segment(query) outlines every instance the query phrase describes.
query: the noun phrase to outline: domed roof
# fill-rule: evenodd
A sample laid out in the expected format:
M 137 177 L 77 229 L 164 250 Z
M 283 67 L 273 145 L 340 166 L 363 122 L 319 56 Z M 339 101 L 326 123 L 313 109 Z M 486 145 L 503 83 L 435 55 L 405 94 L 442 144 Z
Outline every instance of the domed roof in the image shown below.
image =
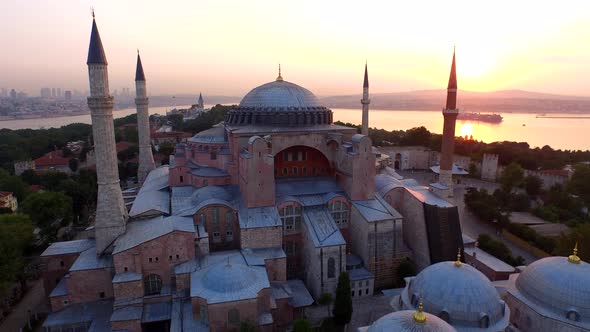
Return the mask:
M 393 331 L 406 332 L 404 331 L 413 332 L 454 332 L 457 330 L 443 320 L 433 315 L 424 312 L 425 318 L 425 322 L 417 322 L 414 318 L 415 311 L 407 310 L 402 311 L 399 311 L 388 314 L 380 318 L 376 321 L 368 328 L 367 332 L 388 332 Z
M 213 199 L 228 201 L 231 200 L 232 196 L 227 190 L 220 186 L 208 186 L 197 189 L 193 192 L 191 199 L 194 204 L 199 204 L 206 200 Z
M 480 320 L 488 318 L 490 327 L 500 323 L 508 325 L 507 313 L 508 309 L 500 298 L 497 291 L 488 279 L 480 272 L 470 265 L 446 261 L 429 266 L 412 279 L 407 290 L 406 299 L 411 307 L 416 307 L 418 298 L 422 296 L 425 311 L 441 317 L 446 315 L 453 326 L 479 326 Z
M 237 292 L 247 288 L 250 286 L 255 284 L 257 276 L 256 273 L 247 266 L 242 264 L 218 264 L 209 270 L 203 277 L 203 285 L 209 289 L 218 292 Z
M 296 84 L 281 80 L 277 80 L 257 87 L 252 90 L 244 97 L 240 103 L 239 107 L 272 107 L 286 110 L 289 108 L 298 108 L 321 107 L 320 102 L 314 94 L 308 90 Z
M 572 263 L 565 257 L 548 257 L 536 261 L 527 266 L 521 274 L 516 278 L 516 288 L 528 299 L 541 305 L 546 308 L 564 316 L 570 311 L 575 311 L 581 316 L 581 320 L 585 320 L 590 319 L 590 264 L 583 261 L 578 261 L 578 263 Z

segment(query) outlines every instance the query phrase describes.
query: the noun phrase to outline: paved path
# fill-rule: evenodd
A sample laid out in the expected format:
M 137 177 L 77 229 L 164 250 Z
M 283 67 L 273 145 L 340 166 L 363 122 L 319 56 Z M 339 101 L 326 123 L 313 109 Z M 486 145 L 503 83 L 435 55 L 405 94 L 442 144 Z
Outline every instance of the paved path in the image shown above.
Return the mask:
M 522 255 L 527 265 L 538 259 L 533 255 L 528 252 L 521 249 L 508 240 L 497 234 L 497 229 L 492 225 L 480 220 L 467 209 L 464 203 L 464 196 L 467 187 L 473 187 L 485 189 L 492 194 L 495 189 L 499 188 L 499 184 L 470 178 L 464 178 L 462 184 L 455 186 L 454 191 L 454 197 L 448 200 L 458 207 L 462 232 L 467 235 L 475 239 L 481 234 L 486 234 L 505 243 L 507 247 L 511 250 L 514 257 Z M 429 172 L 417 172 L 401 171 L 398 173 L 406 178 L 413 178 L 421 184 L 426 185 L 433 181 L 433 173 Z
M 28 310 L 32 311 L 39 307 L 43 302 L 45 297 L 42 278 L 36 281 L 28 291 L 25 296 L 17 305 L 0 326 L 0 331 L 4 331 L 8 332 L 17 331 L 26 324 L 28 316 Z

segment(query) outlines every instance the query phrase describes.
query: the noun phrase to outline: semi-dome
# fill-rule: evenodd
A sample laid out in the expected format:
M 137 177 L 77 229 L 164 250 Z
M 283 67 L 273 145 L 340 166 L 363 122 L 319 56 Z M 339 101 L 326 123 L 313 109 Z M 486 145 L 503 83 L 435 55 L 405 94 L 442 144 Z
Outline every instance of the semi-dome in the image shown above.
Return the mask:
M 209 270 L 203 277 L 203 285 L 211 290 L 219 292 L 237 292 L 243 290 L 256 283 L 257 274 L 247 266 L 242 264 L 218 264 Z
M 505 328 L 508 324 L 509 310 L 499 296 L 497 291 L 488 279 L 480 272 L 471 266 L 460 262 L 440 262 L 426 268 L 410 281 L 409 285 L 404 292 L 402 299 L 407 307 L 416 307 L 418 300 L 422 295 L 425 311 L 443 318 L 456 328 L 461 327 L 467 327 Z
M 516 287 L 520 293 L 528 299 L 555 313 L 564 317 L 572 313 L 580 320 L 590 320 L 590 264 L 580 260 L 572 261 L 571 257 L 578 257 L 574 255 L 569 258 L 563 257 L 549 257 L 538 260 L 528 265 L 520 275 L 516 278 Z
M 331 124 L 333 119 L 333 115 L 331 110 L 323 106 L 315 95 L 307 89 L 291 82 L 284 81 L 279 73 L 279 77 L 274 81 L 264 84 L 253 89 L 243 98 L 238 107 L 228 112 L 225 120 L 226 124 L 233 125 L 260 125 L 289 127 L 327 124 Z
M 457 332 L 454 328 L 443 320 L 429 313 L 422 313 L 424 320 L 420 322 L 416 321 L 415 317 L 416 313 L 415 311 L 407 310 L 399 311 L 388 314 L 380 318 L 371 325 L 367 330 L 367 332 L 392 332 L 390 331 L 404 332 Z
M 192 194 L 191 199 L 194 204 L 199 204 L 207 200 L 213 199 L 227 201 L 231 200 L 232 196 L 226 189 L 220 186 L 215 186 L 211 185 L 213 186 L 209 186 L 203 187 L 198 189 Z

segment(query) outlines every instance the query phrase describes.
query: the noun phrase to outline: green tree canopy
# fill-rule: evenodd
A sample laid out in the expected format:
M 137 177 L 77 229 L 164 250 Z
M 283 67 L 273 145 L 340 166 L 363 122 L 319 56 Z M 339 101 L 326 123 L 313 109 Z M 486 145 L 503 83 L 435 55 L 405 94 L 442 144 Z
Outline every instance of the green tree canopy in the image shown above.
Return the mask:
M 514 162 L 505 167 L 499 179 L 503 191 L 507 193 L 511 192 L 513 188 L 521 186 L 524 180 L 524 171 L 522 167 L 518 164 Z
M 61 192 L 39 192 L 29 195 L 22 205 L 23 212 L 29 215 L 34 224 L 41 229 L 41 237 L 46 242 L 56 240 L 57 231 L 61 226 L 69 224 L 72 220 L 72 199 Z
M 586 206 L 590 207 L 590 166 L 582 164 L 577 164 L 575 168 L 574 174 L 568 184 L 568 190 L 573 193 L 579 196 L 584 202 Z
M 543 182 L 542 181 L 539 177 L 531 175 L 530 175 L 524 178 L 524 187 L 528 195 L 534 197 L 538 196 L 541 192 L 542 190 L 542 186 Z
M 10 286 L 18 277 L 22 273 L 24 264 L 24 254 L 33 241 L 33 227 L 28 216 L 17 214 L 15 215 L 0 215 L 0 295 L 4 295 Z
M 304 319 L 299 319 L 294 322 L 294 332 L 312 332 L 313 330 L 309 321 L 308 321 Z
M 339 276 L 336 292 L 336 295 L 333 310 L 334 321 L 340 325 L 344 325 L 350 322 L 352 315 L 353 309 L 352 304 L 351 289 L 349 276 L 347 272 L 341 272 Z

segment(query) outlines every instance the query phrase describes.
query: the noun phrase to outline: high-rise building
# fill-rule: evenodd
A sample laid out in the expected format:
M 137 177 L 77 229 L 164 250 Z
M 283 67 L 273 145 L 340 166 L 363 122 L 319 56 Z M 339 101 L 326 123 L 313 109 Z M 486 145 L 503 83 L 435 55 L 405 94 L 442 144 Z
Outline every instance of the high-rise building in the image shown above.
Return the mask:
M 45 98 L 46 99 L 51 98 L 51 89 L 49 88 L 43 88 L 40 90 L 40 94 L 41 98 Z
M 57 96 L 56 94 L 57 99 L 58 98 L 61 98 L 62 96 L 62 92 L 61 88 L 57 88 L 56 91 Z
M 15 89 L 11 89 L 10 93 L 10 97 L 13 99 L 16 99 L 17 97 L 17 93 Z
M 138 180 L 141 186 L 148 175 L 155 167 L 150 140 L 150 130 L 146 81 L 144 72 L 140 56 L 138 51 L 135 80 L 136 86 L 136 97 L 135 101 L 137 109 L 138 132 L 139 140 L 139 155 L 138 176 Z
M 54 98 L 56 97 L 56 90 L 55 88 L 51 88 L 51 97 Z
M 95 20 L 93 20 L 90 43 L 87 61 L 90 87 L 90 97 L 88 97 L 88 104 L 91 114 L 94 142 L 98 188 L 98 192 L 95 225 L 96 251 L 98 255 L 105 253 L 113 243 L 117 237 L 125 232 L 127 217 L 127 210 L 125 206 L 120 185 L 115 140 L 113 117 L 114 98 L 109 93 L 107 61 Z
M 67 101 L 71 101 L 72 97 L 72 91 L 68 90 L 67 89 L 64 93 L 65 99 Z
M 1 88 L 0 93 L 0 97 L 8 97 L 8 92 L 6 88 Z

